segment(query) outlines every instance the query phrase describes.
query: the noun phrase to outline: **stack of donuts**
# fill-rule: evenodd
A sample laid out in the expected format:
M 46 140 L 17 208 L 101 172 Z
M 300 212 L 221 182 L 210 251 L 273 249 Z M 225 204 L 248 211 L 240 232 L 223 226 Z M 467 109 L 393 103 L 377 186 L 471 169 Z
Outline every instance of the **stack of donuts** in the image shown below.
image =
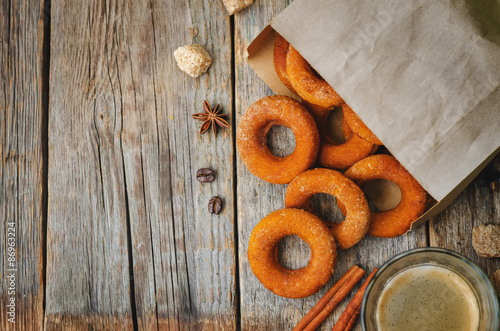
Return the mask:
M 373 154 L 382 143 L 364 124 L 355 113 L 334 90 L 284 38 L 277 34 L 274 47 L 274 61 L 276 72 L 285 86 L 302 98 L 302 103 L 285 96 L 274 96 L 264 97 L 250 106 L 242 117 L 237 129 L 237 147 L 243 161 L 251 173 L 268 182 L 278 184 L 288 184 L 285 196 L 285 208 L 271 213 L 259 222 L 251 234 L 248 251 L 249 262 L 253 272 L 266 288 L 279 295 L 290 298 L 300 298 L 314 294 L 327 283 L 333 273 L 337 258 L 337 249 L 347 249 L 356 244 L 366 235 L 389 238 L 403 234 L 409 230 L 412 222 L 422 215 L 429 200 L 427 193 L 393 156 L 386 154 Z M 398 185 L 401 190 L 401 201 L 394 209 L 380 212 L 371 211 L 362 189 L 366 183 L 376 179 L 386 179 Z M 284 269 L 278 261 L 277 250 L 279 241 L 287 235 L 297 235 L 311 247 L 311 257 L 307 266 L 296 270 Z M 310 205 L 311 199 L 316 193 L 326 193 L 334 196 L 341 211 L 345 216 L 344 220 L 329 227 L 315 215 Z M 274 124 L 290 128 L 295 135 L 296 145 L 293 153 L 285 157 L 279 157 L 272 154 L 267 145 L 267 134 Z M 328 136 L 327 118 L 334 108 L 341 108 L 343 113 L 342 132 L 346 142 L 340 144 L 333 141 Z

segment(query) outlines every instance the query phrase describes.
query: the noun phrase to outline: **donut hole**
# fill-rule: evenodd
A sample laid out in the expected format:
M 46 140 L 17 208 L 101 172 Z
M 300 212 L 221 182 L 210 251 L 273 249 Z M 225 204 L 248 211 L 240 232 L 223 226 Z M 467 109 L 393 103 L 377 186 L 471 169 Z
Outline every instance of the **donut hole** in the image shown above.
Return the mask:
M 269 130 L 267 137 L 267 145 L 269 149 L 274 156 L 281 157 L 286 157 L 294 152 L 296 143 L 295 138 L 293 131 L 289 128 L 284 126 L 278 125 L 273 125 Z
M 367 182 L 363 187 L 363 191 L 369 202 L 370 208 L 374 208 L 371 210 L 380 211 L 386 211 L 391 210 L 398 206 L 401 201 L 401 190 L 399 186 L 395 183 L 391 181 L 384 179 L 375 179 Z
M 324 193 L 317 193 L 313 195 L 311 201 L 311 205 L 315 215 L 325 222 L 330 223 L 340 222 L 345 219 L 337 205 L 336 198 L 332 195 Z
M 345 143 L 345 138 L 342 132 L 342 123 L 343 117 L 342 108 L 338 107 L 332 110 L 327 117 L 323 125 L 324 138 L 328 140 L 330 143 L 341 144 Z
M 309 262 L 311 255 L 310 246 L 296 235 L 289 235 L 280 240 L 278 244 L 278 261 L 283 267 L 287 269 L 294 270 L 306 267 Z

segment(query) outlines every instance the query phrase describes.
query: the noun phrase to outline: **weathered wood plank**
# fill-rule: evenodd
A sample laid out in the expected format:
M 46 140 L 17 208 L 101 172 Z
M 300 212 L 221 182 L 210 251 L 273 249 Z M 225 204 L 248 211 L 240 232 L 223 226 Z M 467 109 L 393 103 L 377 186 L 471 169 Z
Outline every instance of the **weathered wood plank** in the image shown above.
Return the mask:
M 203 99 L 224 104 L 227 113 L 231 111 L 231 53 L 229 20 L 220 3 L 216 5 L 208 1 L 179 2 L 149 2 L 95 1 L 87 7 L 76 9 L 76 4 L 53 3 L 54 36 L 52 78 L 57 75 L 58 83 L 51 87 L 51 152 L 56 153 L 49 168 L 61 171 L 58 179 L 49 171 L 49 188 L 59 188 L 61 197 L 88 186 L 87 195 L 80 203 L 94 216 L 64 208 L 51 196 L 49 203 L 49 259 L 49 271 L 56 278 L 47 295 L 48 326 L 63 324 L 99 328 L 116 327 L 119 322 L 130 328 L 130 312 L 134 306 L 139 330 L 236 328 L 234 228 L 233 224 L 232 139 L 229 130 L 219 134 L 216 141 L 209 135 L 200 137 L 197 132 L 199 123 L 192 120 L 190 114 L 200 111 Z M 176 47 L 190 43 L 201 43 L 212 55 L 214 62 L 208 74 L 194 80 L 178 69 L 172 54 Z M 64 267 L 71 250 L 85 252 L 89 246 L 87 255 L 83 255 L 79 272 L 85 278 L 82 285 L 68 275 L 57 276 L 54 269 Z M 211 167 L 217 171 L 217 181 L 202 185 L 195 180 L 194 172 L 200 167 Z M 224 198 L 225 206 L 221 215 L 211 216 L 207 211 L 208 199 L 217 194 Z M 75 245 L 61 240 L 68 231 L 82 233 Z M 75 217 L 73 229 L 59 224 L 59 219 L 68 215 Z M 79 136 L 88 137 L 78 141 L 68 150 L 60 143 Z M 104 302 L 102 306 L 86 302 L 86 292 Z M 102 222 L 117 230 L 112 236 L 103 229 L 95 230 Z M 108 293 L 103 299 L 89 287 L 97 285 Z M 117 266 L 110 269 L 106 264 L 108 248 Z M 67 161 L 74 153 L 81 160 L 77 165 Z M 60 293 L 68 294 L 67 287 L 75 289 L 67 299 L 60 297 Z M 127 222 L 130 230 L 129 254 L 127 254 Z M 74 177 L 79 178 L 70 186 L 61 183 Z M 96 279 L 95 272 L 107 274 L 108 279 Z M 128 258 L 132 266 L 132 280 L 128 272 Z M 119 277 L 121 281 L 117 286 L 109 279 Z M 68 252 L 58 252 L 64 246 Z M 124 302 L 118 304 L 119 294 Z M 63 49 L 62 44 L 72 45 Z
M 241 299 L 241 330 L 288 330 L 293 328 L 334 282 L 354 264 L 358 264 L 367 271 L 382 264 L 393 255 L 412 248 L 426 246 L 426 229 L 423 225 L 407 235 L 392 239 L 386 239 L 367 237 L 359 244 L 348 250 L 339 252 L 338 263 L 331 281 L 316 295 L 303 299 L 287 299 L 279 297 L 264 288 L 253 274 L 248 264 L 247 251 L 249 236 L 254 226 L 265 216 L 272 211 L 284 207 L 284 193 L 287 186 L 269 184 L 253 176 L 238 157 L 237 170 L 238 180 L 237 193 L 240 279 Z M 286 6 L 287 0 L 270 2 L 257 2 L 246 10 L 235 16 L 236 92 L 236 113 L 238 121 L 248 106 L 262 97 L 272 93 L 245 62 L 245 50 L 249 43 L 270 21 L 277 14 Z M 287 267 L 298 268 L 306 265 L 309 257 L 309 248 L 297 238 L 283 240 L 280 246 L 282 264 Z M 291 132 L 278 128 L 272 134 L 270 145 L 281 153 L 285 150 L 291 151 L 289 144 L 293 140 Z M 328 219 L 333 212 L 333 220 L 341 220 L 333 199 L 322 196 L 315 198 L 317 211 Z M 354 294 L 354 291 L 322 325 L 321 330 L 330 330 Z M 361 329 L 358 323 L 357 330 Z
M 114 109 L 109 109 L 103 117 L 113 119 L 113 112 L 118 112 L 121 125 L 121 144 L 125 177 L 121 185 L 126 185 L 128 210 L 131 236 L 130 249 L 132 253 L 134 286 L 134 296 L 138 327 L 141 331 L 157 329 L 156 303 L 155 257 L 151 237 L 159 235 L 157 228 L 159 221 L 158 213 L 159 177 L 159 161 L 154 80 L 154 32 L 150 4 L 146 2 L 135 2 L 109 1 L 103 9 L 107 26 L 105 35 L 106 53 L 96 61 L 106 66 L 111 87 L 110 96 L 114 101 Z
M 160 194 L 158 202 L 159 218 L 156 236 L 152 238 L 155 251 L 156 284 L 163 284 L 158 299 L 158 319 L 160 328 L 192 330 L 196 329 L 215 330 L 236 328 L 235 258 L 233 184 L 232 136 L 230 129 L 220 131 L 215 139 L 210 132 L 199 136 L 200 122 L 191 119 L 191 114 L 202 111 L 202 103 L 205 99 L 212 105 L 221 104 L 228 115 L 232 113 L 231 62 L 231 36 L 230 21 L 221 1 L 202 0 L 182 1 L 160 1 L 152 0 L 154 31 L 155 80 L 159 158 Z M 212 57 L 213 62 L 207 73 L 195 79 L 190 77 L 178 69 L 173 56 L 174 50 L 180 46 L 193 43 L 202 45 Z M 212 168 L 217 174 L 213 183 L 200 183 L 195 178 L 196 170 L 206 167 Z M 208 213 L 207 207 L 209 199 L 217 194 L 225 201 L 222 213 L 216 216 Z
M 42 243 L 43 223 L 42 190 L 43 190 L 42 127 L 43 72 L 42 74 L 44 31 L 44 1 L 23 1 L 11 0 L 0 3 L 0 163 L 0 246 L 3 253 L 0 262 L 0 330 L 40 330 L 43 326 L 43 306 L 44 284 Z
M 456 200 L 441 213 L 431 220 L 430 225 L 430 245 L 451 249 L 469 258 L 485 271 L 492 281 L 493 275 L 496 270 L 500 269 L 500 259 L 490 259 L 479 256 L 472 247 L 472 231 L 474 227 L 483 224 L 500 224 L 500 193 L 499 189 L 500 173 L 500 155 L 497 156 L 466 189 L 458 196 Z
M 64 1 L 52 1 L 49 136 L 47 253 L 47 274 L 45 328 L 49 330 L 56 329 L 85 330 L 129 329 L 133 328 L 127 233 L 127 208 L 124 181 L 123 158 L 121 135 L 122 127 L 122 115 L 114 99 L 106 60 L 108 27 L 105 13 L 106 3 L 99 1 L 80 3 Z

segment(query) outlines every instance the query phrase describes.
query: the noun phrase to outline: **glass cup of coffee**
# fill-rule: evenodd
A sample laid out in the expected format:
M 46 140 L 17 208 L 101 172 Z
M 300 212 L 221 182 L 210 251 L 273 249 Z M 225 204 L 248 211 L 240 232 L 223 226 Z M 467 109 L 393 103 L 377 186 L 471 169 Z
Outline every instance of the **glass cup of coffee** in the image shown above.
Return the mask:
M 455 252 L 440 248 L 421 248 L 408 251 L 396 256 L 383 265 L 371 281 L 366 290 L 362 304 L 361 317 L 362 329 L 366 331 L 378 330 L 382 331 L 401 330 L 408 331 L 417 330 L 421 331 L 426 330 L 472 330 L 500 330 L 500 309 L 497 294 L 491 282 L 481 269 L 468 259 Z

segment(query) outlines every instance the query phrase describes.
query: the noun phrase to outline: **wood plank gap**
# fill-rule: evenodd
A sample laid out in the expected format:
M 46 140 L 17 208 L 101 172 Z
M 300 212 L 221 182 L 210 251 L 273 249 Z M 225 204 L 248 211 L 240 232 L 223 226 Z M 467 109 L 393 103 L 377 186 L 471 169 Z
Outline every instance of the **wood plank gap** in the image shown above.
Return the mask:
M 129 201 L 127 183 L 125 164 L 125 156 L 123 150 L 123 128 L 124 126 L 122 122 L 120 136 L 120 147 L 122 163 L 123 179 L 123 184 L 125 187 L 124 191 L 125 199 L 126 218 L 127 230 L 127 249 L 129 270 L 130 284 L 130 288 L 129 290 L 131 306 L 132 316 L 133 329 L 137 331 L 139 330 L 138 323 L 136 303 L 135 292 L 134 272 L 133 253 L 132 246 L 131 221 L 129 207 Z M 119 84 L 120 90 L 120 96 L 122 96 L 121 85 L 119 74 L 118 61 L 116 62 L 117 70 L 117 76 Z M 123 110 L 123 98 L 120 98 L 121 105 L 120 105 Z M 108 24 L 107 15 L 106 16 L 106 24 Z M 128 49 L 130 57 L 130 46 Z M 106 8 L 106 12 L 108 12 L 108 8 Z M 134 97 L 135 95 L 135 87 L 134 89 Z M 141 165 L 142 163 L 142 157 L 141 159 Z M 142 151 L 142 144 L 141 149 Z M 115 33 L 116 36 L 116 30 Z M 108 74 L 109 77 L 109 71 Z M 123 117 L 122 120 L 123 123 Z
M 42 275 L 43 297 L 42 301 L 43 325 L 45 325 L 46 289 L 47 255 L 47 230 L 48 208 L 48 166 L 49 162 L 48 141 L 49 109 L 50 70 L 50 38 L 51 16 L 51 0 L 46 0 L 44 4 L 44 29 L 42 59 L 42 121 L 41 129 L 42 151 L 42 228 Z
M 120 149 L 122 154 L 123 180 L 123 184 L 125 187 L 125 200 L 127 227 L 127 247 L 129 267 L 130 287 L 130 299 L 131 303 L 132 317 L 133 327 L 135 331 L 138 331 L 138 324 L 136 307 L 135 292 L 133 264 L 132 240 L 131 231 L 131 222 L 129 210 L 129 204 L 127 184 L 126 174 L 125 167 L 125 157 L 123 153 L 123 138 L 120 138 Z M 122 132 L 123 134 L 123 124 L 122 126 Z M 119 136 L 122 137 L 122 134 Z
M 189 311 L 193 311 L 193 304 L 190 279 L 191 278 L 187 277 L 187 288 L 189 307 Z M 186 140 L 187 144 L 187 153 L 188 157 L 187 158 L 188 160 L 192 160 L 191 151 L 191 143 L 189 135 Z M 185 243 L 187 242 L 186 237 L 186 233 L 185 222 L 182 222 L 182 234 L 183 242 Z M 186 271 L 188 275 L 190 274 L 189 270 L 190 266 L 189 268 L 188 254 L 184 254 L 184 262 L 186 266 Z M 176 235 L 176 233 L 175 228 L 173 232 L 174 234 L 174 239 Z M 192 186 L 192 192 L 194 192 L 194 188 Z M 189 119 L 189 115 L 186 115 L 188 119 Z M 177 253 L 177 247 L 176 249 L 176 255 Z M 192 193 L 189 195 L 193 195 Z M 180 324 L 179 327 L 180 329 Z
M 236 83 L 235 43 L 235 28 L 234 15 L 230 15 L 231 54 L 231 100 L 232 104 L 231 107 L 233 110 L 231 116 L 232 143 L 233 153 L 233 192 L 234 214 L 234 234 L 235 256 L 235 292 L 237 295 L 235 299 L 236 311 L 236 330 L 241 330 L 241 320 L 240 289 L 239 258 L 238 218 L 238 210 L 237 187 L 237 157 L 236 134 L 237 127 L 236 122 L 236 101 L 235 97 Z
M 153 70 L 153 79 L 154 99 L 155 111 L 156 125 L 157 147 L 158 153 L 160 150 L 160 137 L 158 123 L 158 104 L 156 92 L 157 91 L 156 82 L 156 72 L 157 71 Z M 152 0 L 149 1 L 150 6 L 151 18 L 153 34 L 154 58 L 155 67 L 156 66 L 157 60 L 157 54 L 156 35 L 154 19 L 153 10 L 153 4 Z M 158 309 L 158 300 L 157 296 L 158 294 L 158 290 L 156 276 L 156 272 L 153 273 L 155 296 L 155 306 L 156 324 L 157 330 L 160 330 L 159 318 Z M 150 231 L 151 253 L 154 257 L 154 252 L 153 232 L 152 225 L 150 222 Z M 153 270 L 156 270 L 155 261 L 153 257 L 152 263 L 153 265 Z M 158 173 L 160 173 L 160 164 L 158 161 L 157 168 Z M 144 181 L 144 171 L 143 173 L 143 183 Z
M 158 307 L 156 294 L 157 292 L 157 287 L 156 274 L 157 273 L 153 272 L 153 280 L 154 294 L 155 296 L 154 301 L 155 309 L 154 309 L 156 317 L 156 326 L 159 330 L 157 307 Z M 144 175 L 145 172 L 144 167 L 144 163 L 143 154 L 144 156 L 142 139 L 140 143 L 141 152 L 141 156 L 140 161 L 141 169 L 142 183 L 146 183 Z M 153 241 L 153 236 L 152 225 L 149 221 L 149 232 L 150 236 L 151 252 L 152 256 L 154 256 Z M 147 205 L 146 197 L 146 193 L 145 184 L 142 187 L 143 192 L 144 204 Z M 155 271 L 155 262 L 153 257 L 152 262 L 152 267 Z M 155 99 L 155 114 L 157 114 L 156 101 L 156 96 Z M 156 122 L 156 128 L 158 131 L 157 120 Z M 131 245 L 129 245 L 129 249 L 131 249 Z M 153 87 L 154 85 L 154 78 L 153 80 Z M 129 227 L 130 230 L 130 224 Z M 142 123 L 142 118 L 141 121 Z
M 172 234 L 173 238 L 176 238 L 176 235 L 175 226 L 172 226 Z M 170 199 L 170 207 L 173 212 L 174 209 L 174 204 L 173 199 Z M 174 244 L 173 247 L 174 252 L 174 256 L 177 257 L 177 245 Z M 179 267 L 178 262 L 176 257 L 175 260 L 175 266 L 176 270 L 179 270 Z M 177 320 L 180 321 L 181 316 L 179 311 L 177 311 Z M 170 166 L 169 169 L 169 178 L 172 178 L 172 170 Z M 174 307 L 177 305 L 175 296 L 173 296 L 173 299 Z M 181 324 L 179 323 L 177 325 L 177 329 L 180 331 L 181 329 Z M 172 288 L 174 288 L 173 277 L 171 279 Z M 188 292 L 189 290 L 189 279 L 187 283 L 188 285 Z M 172 187 L 170 187 L 171 192 L 173 191 Z M 185 240 L 184 236 L 182 240 Z M 187 262 L 186 260 L 186 264 L 187 266 Z M 178 279 L 178 275 L 176 275 L 177 277 Z M 167 135 L 168 137 L 168 132 Z
M 430 224 L 432 221 L 432 217 L 431 219 L 425 222 L 426 236 L 426 246 L 429 247 L 430 247 Z

